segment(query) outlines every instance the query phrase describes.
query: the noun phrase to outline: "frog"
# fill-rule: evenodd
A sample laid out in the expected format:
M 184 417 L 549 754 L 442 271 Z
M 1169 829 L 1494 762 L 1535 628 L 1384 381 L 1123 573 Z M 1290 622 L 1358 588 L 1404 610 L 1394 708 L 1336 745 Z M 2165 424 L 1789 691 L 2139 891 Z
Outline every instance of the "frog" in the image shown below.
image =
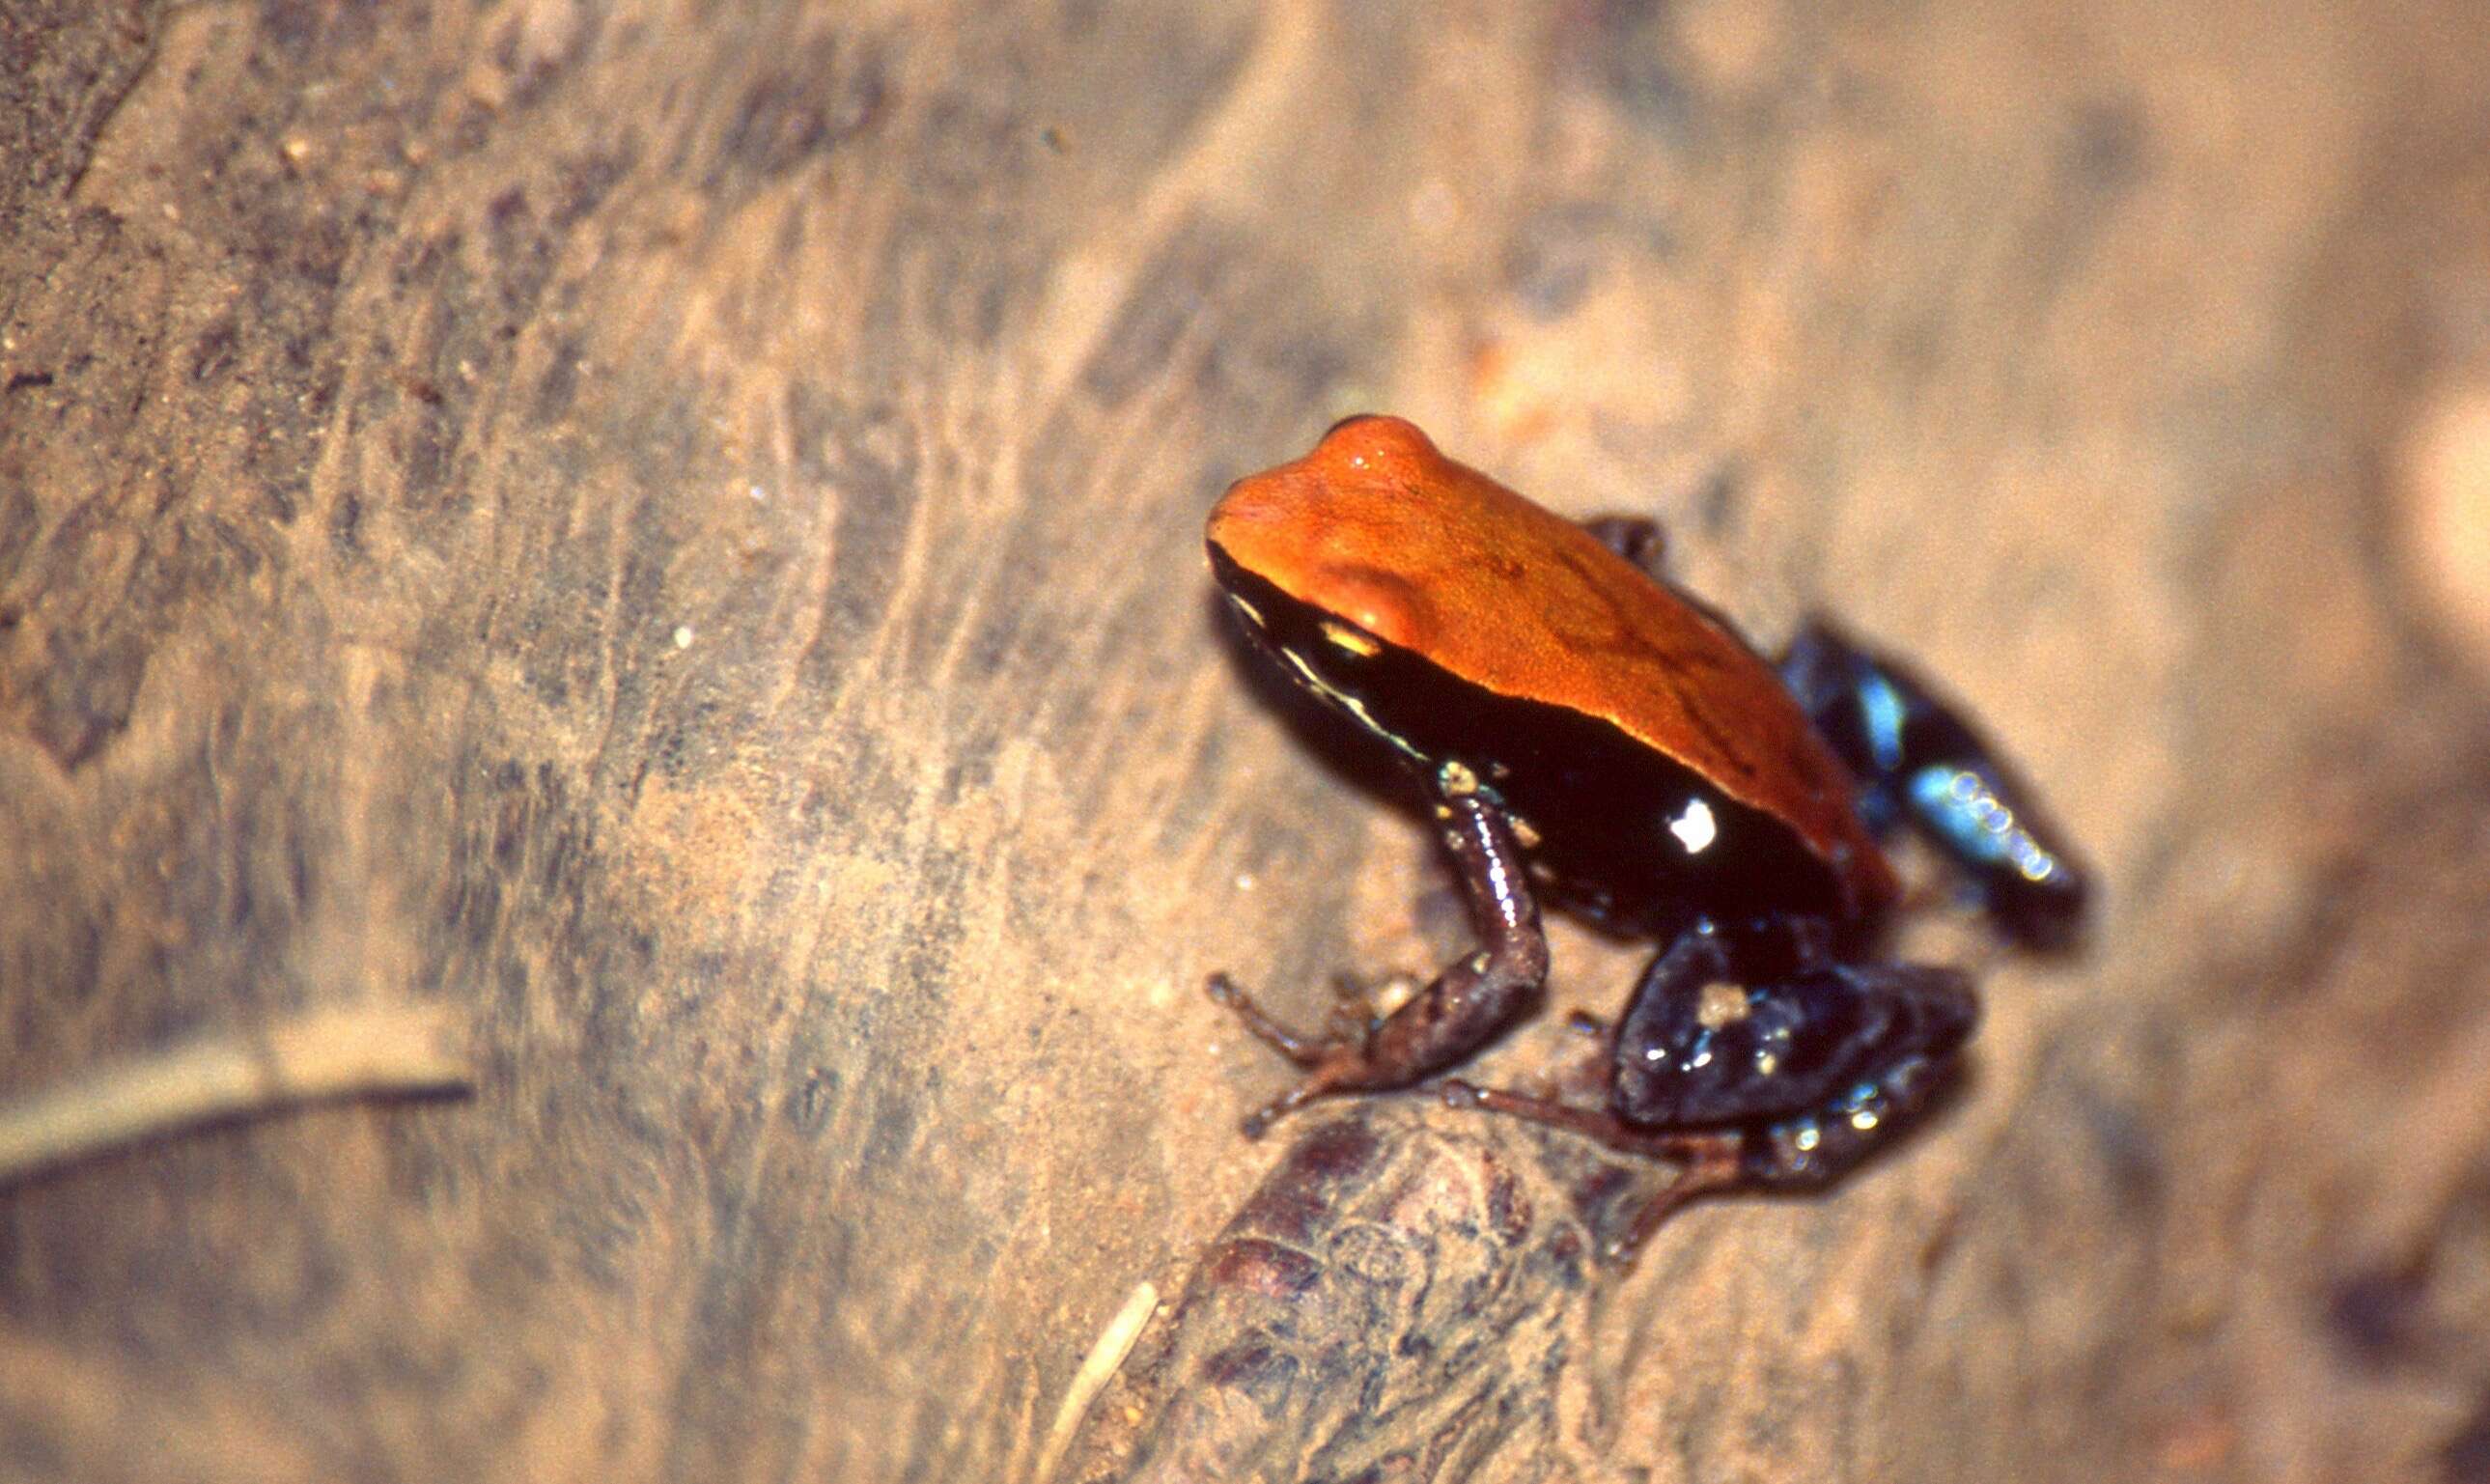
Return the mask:
M 1478 941 L 1394 1007 L 1364 1006 L 1317 1035 L 1282 1024 L 1225 972 L 1208 977 L 1209 995 L 1303 1075 L 1242 1122 L 1249 1138 L 1317 1099 L 1429 1089 L 1447 1102 L 1546 1124 L 1676 1172 L 1606 1246 L 1625 1262 L 1669 1213 L 1709 1193 L 1824 1188 L 1917 1120 L 1951 1082 L 1981 1016 L 1980 995 L 1961 968 L 1894 960 L 1884 950 L 1907 901 L 1891 851 L 1906 833 L 1925 841 L 1966 903 L 2012 945 L 2057 952 L 2078 942 L 2089 914 L 2090 877 L 2026 782 L 1954 702 L 1908 666 L 1819 615 L 1805 620 L 1777 662 L 1765 658 L 1719 609 L 1671 583 L 1658 523 L 1632 515 L 1570 521 L 1445 453 L 1407 420 L 1371 413 L 1337 422 L 1306 455 L 1232 482 L 1209 513 L 1204 543 L 1213 580 L 1252 652 L 1396 761 L 1432 824 Z M 1613 1024 L 1590 1021 L 1596 1103 L 1468 1082 L 1461 1065 L 1545 1004 L 1549 963 L 1542 902 L 1656 948 Z

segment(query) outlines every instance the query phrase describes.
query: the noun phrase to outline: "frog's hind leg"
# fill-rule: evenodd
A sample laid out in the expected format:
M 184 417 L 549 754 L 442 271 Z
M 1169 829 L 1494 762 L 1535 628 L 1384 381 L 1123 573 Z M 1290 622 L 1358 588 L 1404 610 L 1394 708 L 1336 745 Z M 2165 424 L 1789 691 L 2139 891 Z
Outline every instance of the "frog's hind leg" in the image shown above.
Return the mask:
M 1737 1129 L 1669 1131 L 1636 1127 L 1608 1113 L 1594 1112 L 1552 1099 L 1508 1090 L 1484 1088 L 1450 1078 L 1438 1085 L 1448 1105 L 1478 1108 L 1537 1122 L 1587 1138 L 1620 1153 L 1672 1164 L 1678 1171 L 1668 1184 L 1646 1200 L 1625 1231 L 1604 1244 L 1602 1256 L 1612 1263 L 1629 1264 L 1641 1244 L 1677 1208 L 1705 1194 L 1732 1189 L 1748 1181 L 1744 1166 L 1748 1135 Z
M 1907 667 L 1856 642 L 1820 616 L 1811 618 L 1793 639 L 1779 666 L 1783 682 L 1858 781 L 1861 815 L 1880 835 L 1907 824 L 1951 858 L 1972 895 L 2001 929 L 2028 946 L 2063 947 L 2080 933 L 2088 891 L 2086 878 L 2030 789 L 1961 713 Z
M 1454 1086 L 1453 1100 L 1528 1119 L 1588 1137 L 1621 1152 L 1665 1160 L 1682 1169 L 1610 1250 L 1623 1257 L 1676 1208 L 1706 1192 L 1740 1186 L 1787 1189 L 1822 1185 L 1856 1165 L 1919 1112 L 1940 1087 L 1978 1019 L 1978 1002 L 1966 976 L 1953 969 L 1892 963 L 1846 964 L 1807 953 L 1805 934 L 1729 935 L 1698 922 L 1654 959 L 1614 1033 L 1607 1108 L 1600 1113 L 1517 1092 Z
M 1967 975 L 1949 967 L 1791 956 L 1786 933 L 1734 936 L 1701 923 L 1681 935 L 1647 967 L 1616 1034 L 1609 1100 L 1617 1115 L 1634 1126 L 1662 1129 L 1761 1124 L 1824 1109 L 1915 1059 L 1949 1063 L 1977 1024 L 1979 1005 Z

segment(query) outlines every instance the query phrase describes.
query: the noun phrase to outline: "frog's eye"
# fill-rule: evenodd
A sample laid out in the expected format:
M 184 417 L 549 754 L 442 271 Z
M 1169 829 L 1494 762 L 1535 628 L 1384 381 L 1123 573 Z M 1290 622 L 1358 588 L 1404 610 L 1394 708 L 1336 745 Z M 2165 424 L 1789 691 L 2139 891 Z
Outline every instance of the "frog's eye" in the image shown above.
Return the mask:
M 1335 647 L 1360 658 L 1372 657 L 1380 651 L 1380 643 L 1370 635 L 1348 625 L 1333 620 L 1324 620 L 1320 626 L 1324 637 Z

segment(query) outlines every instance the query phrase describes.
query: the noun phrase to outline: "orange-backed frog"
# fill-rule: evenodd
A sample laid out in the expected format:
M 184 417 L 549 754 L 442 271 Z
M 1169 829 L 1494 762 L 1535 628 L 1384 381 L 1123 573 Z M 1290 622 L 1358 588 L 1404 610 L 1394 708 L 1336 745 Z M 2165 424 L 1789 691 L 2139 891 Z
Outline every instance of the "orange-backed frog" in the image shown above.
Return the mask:
M 1961 971 L 1873 957 L 1901 893 L 1879 840 L 1909 825 L 1952 858 L 1969 893 L 2008 935 L 2042 946 L 2070 942 L 2083 918 L 2086 880 L 2022 787 L 1962 718 L 1907 671 L 1812 622 L 1775 670 L 1716 613 L 1631 559 L 1659 547 L 1655 526 L 1627 518 L 1575 525 L 1446 456 L 1406 421 L 1367 415 L 1337 423 L 1310 454 L 1231 485 L 1207 523 L 1209 564 L 1255 649 L 1401 759 L 1423 791 L 1482 940 L 1397 1010 L 1329 1038 L 1299 1035 L 1271 1021 L 1224 975 L 1211 992 L 1307 1075 L 1245 1124 L 1250 1136 L 1314 1097 L 1435 1085 L 1453 1100 L 1531 1119 L 1682 1167 L 1618 1244 L 1629 1252 L 1670 1209 L 1710 1189 L 1816 1185 L 1845 1171 L 1924 1105 L 1943 1081 L 1978 1019 L 1978 998 Z M 1604 1109 L 1438 1079 L 1540 1003 L 1549 961 L 1538 904 L 1543 893 L 1605 925 L 1662 945 L 1606 1042 Z

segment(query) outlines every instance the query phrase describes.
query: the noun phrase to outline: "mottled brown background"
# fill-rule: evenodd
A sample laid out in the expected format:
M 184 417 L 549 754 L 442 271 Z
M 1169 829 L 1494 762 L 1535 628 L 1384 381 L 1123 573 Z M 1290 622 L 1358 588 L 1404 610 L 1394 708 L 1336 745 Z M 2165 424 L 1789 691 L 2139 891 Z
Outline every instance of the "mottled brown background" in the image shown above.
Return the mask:
M 468 1101 L 323 1108 L 106 1157 L 0 1192 L 0 1474 L 32 1479 L 988 1479 L 1023 1484 L 1091 1337 L 1144 1279 L 1170 1299 L 1065 1461 L 1061 1477 L 2481 1481 L 2490 1461 L 2490 161 L 2481 6 L 2451 3 L 4 3 L 0 63 L 0 1095 L 304 1006 L 413 1000 L 453 1005 L 480 1080 Z M 1225 965 L 1311 1017 L 1329 970 L 1420 967 L 1460 936 L 1415 829 L 1313 752 L 1239 678 L 1203 597 L 1198 521 L 1218 487 L 1359 407 L 1394 408 L 1549 504 L 1667 518 L 1679 571 L 1772 643 L 1819 603 L 1945 676 L 2040 777 L 2106 883 L 2095 950 L 2064 966 L 1997 959 L 1975 1077 L 1940 1123 L 1826 1201 L 1724 1201 L 1685 1213 L 1625 1278 L 1586 1266 L 1570 1191 L 1605 1187 L 1578 1149 L 1406 1100 L 1244 1145 L 1233 1119 L 1283 1078 L 1198 992 Z M 1558 943 L 1558 1004 L 1611 1005 L 1634 955 L 1573 931 Z M 1558 1052 L 1542 1025 L 1489 1068 L 1522 1078 Z M 1987 959 L 1981 938 L 1940 918 L 1913 946 Z

